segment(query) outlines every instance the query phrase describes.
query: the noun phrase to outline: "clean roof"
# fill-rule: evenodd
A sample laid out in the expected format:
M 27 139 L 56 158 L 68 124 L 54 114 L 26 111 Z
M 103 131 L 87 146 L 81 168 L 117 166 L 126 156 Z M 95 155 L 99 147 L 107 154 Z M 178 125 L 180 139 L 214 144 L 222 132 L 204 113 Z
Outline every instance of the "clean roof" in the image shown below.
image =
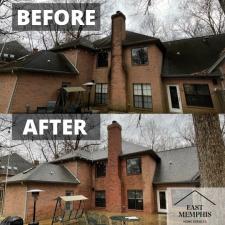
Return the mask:
M 63 166 L 61 165 L 57 165 L 49 163 L 44 163 L 42 164 L 41 164 L 36 167 L 31 168 L 8 179 L 7 183 L 29 182 L 48 183 L 61 183 L 74 184 L 78 184 L 79 180 L 70 172 Z
M 199 167 L 197 151 L 196 147 L 189 147 L 185 148 L 182 148 L 171 150 L 159 152 L 157 153 L 160 158 L 162 162 L 158 163 L 154 179 L 154 183 L 156 184 L 177 183 L 189 183 L 198 182 L 199 174 Z
M 5 173 L 7 169 L 7 166 L 11 167 L 11 168 L 14 172 L 15 173 L 19 173 L 32 167 L 32 163 L 29 162 L 16 153 L 14 153 L 12 154 L 0 157 L 0 173 Z M 9 172 L 11 172 L 10 169 Z

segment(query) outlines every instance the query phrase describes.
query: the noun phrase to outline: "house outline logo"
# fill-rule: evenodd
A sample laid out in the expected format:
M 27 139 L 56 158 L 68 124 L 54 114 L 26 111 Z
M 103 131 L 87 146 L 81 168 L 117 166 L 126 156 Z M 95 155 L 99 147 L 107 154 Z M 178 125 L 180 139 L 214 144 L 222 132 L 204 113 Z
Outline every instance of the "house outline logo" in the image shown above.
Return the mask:
M 213 205 L 216 206 L 216 204 L 205 196 L 198 191 L 196 190 L 195 190 L 191 192 L 185 196 L 173 205 L 175 206 L 179 204 L 179 203 L 183 201 L 187 198 L 195 193 L 196 193 L 205 199 Z

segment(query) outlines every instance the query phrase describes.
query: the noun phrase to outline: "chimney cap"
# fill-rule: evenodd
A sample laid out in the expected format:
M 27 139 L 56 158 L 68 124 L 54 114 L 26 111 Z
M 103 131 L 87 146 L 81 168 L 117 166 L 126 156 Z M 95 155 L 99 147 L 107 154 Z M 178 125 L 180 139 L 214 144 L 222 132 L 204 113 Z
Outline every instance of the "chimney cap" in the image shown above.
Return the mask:
M 116 14 L 112 15 L 112 19 L 116 17 L 120 17 L 120 16 L 124 18 L 126 21 L 126 16 L 120 11 L 116 11 Z

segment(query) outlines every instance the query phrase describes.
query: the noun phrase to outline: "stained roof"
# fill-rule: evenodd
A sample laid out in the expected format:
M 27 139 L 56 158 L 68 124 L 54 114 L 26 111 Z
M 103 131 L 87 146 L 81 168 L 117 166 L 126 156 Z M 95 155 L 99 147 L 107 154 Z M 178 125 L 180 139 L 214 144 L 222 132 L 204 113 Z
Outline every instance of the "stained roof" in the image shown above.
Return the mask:
M 108 153 L 107 148 L 101 148 L 101 149 L 91 152 L 84 150 L 78 150 L 74 152 L 72 152 L 61 157 L 56 160 L 53 161 L 56 162 L 60 162 L 70 160 L 77 159 L 77 158 L 86 160 L 90 161 L 94 161 L 106 159 L 108 158 Z M 121 157 L 134 154 L 148 153 L 149 154 L 154 158 L 157 160 L 159 160 L 159 159 L 156 153 L 148 148 L 140 145 L 128 142 L 123 140 L 122 143 L 122 153 Z
M 85 37 L 81 37 L 77 39 L 60 45 L 53 48 L 50 50 L 53 51 L 66 50 L 66 49 L 82 47 L 85 48 L 92 50 L 96 49 L 95 48 L 95 47 L 92 42 L 85 38 Z
M 7 155 L 0 157 L 0 172 L 1 174 L 5 174 L 7 169 L 8 163 L 8 159 L 9 161 L 9 167 L 12 169 L 7 171 L 11 174 L 12 170 L 14 175 L 28 169 L 32 167 L 32 163 L 29 162 L 22 157 L 16 153 L 12 153 L 14 154 Z M 4 170 L 3 168 L 4 166 Z
M 9 41 L 11 42 L 7 42 L 4 44 L 5 43 L 0 43 L 0 53 L 2 49 L 3 48 L 3 54 L 8 54 L 15 55 L 15 58 L 13 59 L 17 59 L 26 55 L 29 54 L 29 51 L 25 48 L 17 41 Z M 4 49 L 3 47 L 4 46 Z
M 199 180 L 195 180 L 199 177 L 199 167 L 197 151 L 196 147 L 189 147 L 185 148 L 181 148 L 167 151 L 157 152 L 158 156 L 162 159 L 160 163 L 158 163 L 154 179 L 154 184 L 178 183 L 189 183 L 196 182 Z
M 79 180 L 70 172 L 63 166 L 61 165 L 57 165 L 49 163 L 44 163 L 20 173 L 12 177 L 8 178 L 8 183 L 28 182 L 49 183 L 61 183 L 74 184 L 78 184 Z
M 193 77 L 201 72 L 203 76 L 210 76 L 214 77 L 217 76 L 221 76 L 220 70 L 213 71 L 213 73 L 209 74 L 207 72 L 212 65 L 216 63 L 216 62 L 220 57 L 221 52 L 225 49 L 225 34 L 221 34 L 219 35 L 215 35 L 200 37 L 164 42 L 163 44 L 166 48 L 166 52 L 164 58 L 164 62 L 162 74 L 163 77 L 176 77 L 188 75 L 192 75 Z
M 31 54 L 16 61 L 12 62 L 0 67 L 0 73 L 3 72 L 11 72 L 12 70 L 17 71 L 37 72 L 50 73 L 71 74 L 77 74 L 78 70 L 71 64 L 63 54 L 44 50 Z
M 127 46 L 143 44 L 148 43 L 154 43 L 158 45 L 163 51 L 164 49 L 164 47 L 161 42 L 158 38 L 156 38 L 149 36 L 133 32 L 129 31 L 126 31 L 126 38 L 123 43 L 123 46 Z M 95 47 L 99 49 L 110 49 L 111 47 L 111 35 L 110 35 L 106 37 L 98 40 L 94 42 Z

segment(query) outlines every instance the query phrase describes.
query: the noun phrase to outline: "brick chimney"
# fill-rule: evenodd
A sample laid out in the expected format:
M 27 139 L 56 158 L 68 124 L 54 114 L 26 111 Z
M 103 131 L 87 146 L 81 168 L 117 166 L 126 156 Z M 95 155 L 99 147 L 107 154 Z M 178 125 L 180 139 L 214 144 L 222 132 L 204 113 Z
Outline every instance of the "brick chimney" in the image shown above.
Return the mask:
M 123 53 L 122 44 L 123 42 L 126 38 L 126 23 L 125 25 L 126 18 L 124 14 L 119 11 L 117 13 L 112 16 L 112 43 L 111 71 L 111 76 L 109 81 L 110 89 L 110 94 L 109 96 L 110 100 L 109 104 L 110 110 L 115 111 L 125 111 L 127 110 L 126 91 L 126 77 L 125 72 L 123 66 Z
M 108 126 L 108 153 L 107 174 L 107 184 L 106 195 L 107 203 L 106 207 L 108 211 L 115 212 L 121 212 L 122 210 L 121 184 L 120 173 L 120 163 L 119 156 L 121 155 L 122 151 L 121 126 L 115 121 L 113 121 L 111 125 Z

